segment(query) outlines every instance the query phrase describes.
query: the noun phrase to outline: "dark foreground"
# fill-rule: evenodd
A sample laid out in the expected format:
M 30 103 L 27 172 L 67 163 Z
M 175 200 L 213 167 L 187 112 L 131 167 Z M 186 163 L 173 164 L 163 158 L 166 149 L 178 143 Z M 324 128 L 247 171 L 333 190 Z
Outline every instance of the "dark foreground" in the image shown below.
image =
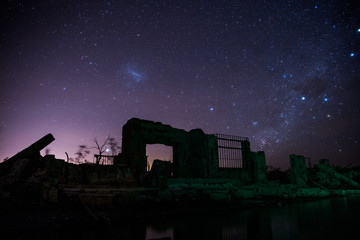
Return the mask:
M 71 207 L 63 205 L 54 207 L 50 205 L 36 206 L 32 208 L 25 208 L 1 209 L 0 223 L 1 239 L 137 239 L 349 239 L 357 235 L 360 227 L 360 196 L 350 196 L 301 202 L 283 203 L 278 202 L 256 203 L 246 202 L 240 205 L 224 206 L 195 206 L 189 207 L 180 205 L 175 208 L 157 206 L 150 209 L 129 206 L 125 208 L 99 208 L 88 211 L 79 204 Z

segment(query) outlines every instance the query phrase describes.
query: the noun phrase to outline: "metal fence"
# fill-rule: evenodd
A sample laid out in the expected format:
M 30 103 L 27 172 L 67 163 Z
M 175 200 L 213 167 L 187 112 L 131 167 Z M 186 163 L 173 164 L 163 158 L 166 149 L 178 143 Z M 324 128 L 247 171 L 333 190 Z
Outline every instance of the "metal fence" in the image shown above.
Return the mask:
M 106 155 L 102 155 L 99 163 L 101 165 L 112 165 L 114 164 L 114 160 L 115 156 Z M 95 154 L 94 153 L 94 157 L 93 162 L 96 163 L 96 161 L 99 157 L 99 155 Z
M 219 134 L 215 134 L 217 138 L 218 148 L 218 154 L 219 168 L 242 168 L 242 147 L 241 142 L 250 140 L 246 137 L 235 136 L 231 135 Z

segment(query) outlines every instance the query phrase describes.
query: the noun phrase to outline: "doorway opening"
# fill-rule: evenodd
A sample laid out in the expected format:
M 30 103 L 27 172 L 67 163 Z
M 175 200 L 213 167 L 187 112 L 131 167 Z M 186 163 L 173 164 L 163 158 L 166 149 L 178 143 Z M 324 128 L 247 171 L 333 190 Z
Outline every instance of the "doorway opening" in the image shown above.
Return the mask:
M 159 160 L 161 161 L 173 163 L 173 148 L 172 146 L 168 146 L 161 144 L 147 144 L 146 147 L 147 167 L 147 172 L 149 172 L 151 170 L 154 160 Z

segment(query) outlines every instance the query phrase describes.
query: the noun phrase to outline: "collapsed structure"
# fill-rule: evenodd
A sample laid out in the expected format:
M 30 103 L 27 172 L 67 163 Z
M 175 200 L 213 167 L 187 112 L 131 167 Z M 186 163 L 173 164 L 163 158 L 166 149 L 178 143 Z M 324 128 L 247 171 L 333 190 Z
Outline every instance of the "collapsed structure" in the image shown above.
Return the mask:
M 1 196 L 0 201 L 6 201 L 18 198 L 30 198 L 34 201 L 48 201 L 53 202 L 64 201 L 72 196 L 79 196 L 83 201 L 93 205 L 104 204 L 115 204 L 159 202 L 233 201 L 245 199 L 268 197 L 285 198 L 310 197 L 321 197 L 333 195 L 344 195 L 352 193 L 360 193 L 357 180 L 360 175 L 359 171 L 351 171 L 340 173 L 329 166 L 328 161 L 322 159 L 315 168 L 307 169 L 304 157 L 300 155 L 290 155 L 291 172 L 285 185 L 276 179 L 268 179 L 265 155 L 263 151 L 251 152 L 249 138 L 219 134 L 206 134 L 200 129 L 194 129 L 190 131 L 179 129 L 157 122 L 132 118 L 123 127 L 122 151 L 114 160 L 113 165 L 82 164 L 78 165 L 56 158 L 52 155 L 41 156 L 40 151 L 53 141 L 54 137 L 49 134 L 6 161 L 0 164 L 0 184 Z M 155 160 L 150 172 L 147 172 L 146 144 L 161 144 L 173 147 L 173 163 Z M 337 184 L 327 182 L 325 176 L 337 179 Z
M 184 130 L 175 128 L 161 123 L 133 118 L 128 121 L 123 127 L 122 152 L 120 156 L 114 160 L 114 164 L 121 163 L 126 164 L 133 169 L 140 178 L 144 176 L 147 164 L 146 147 L 147 144 L 161 144 L 172 147 L 173 151 L 173 162 L 172 166 L 174 178 L 207 178 L 230 177 L 232 172 L 237 172 L 234 176 L 241 177 L 245 181 L 250 182 L 256 179 L 257 182 L 265 179 L 266 172 L 265 157 L 264 152 L 255 153 L 250 151 L 250 143 L 248 138 L 224 135 L 205 134 L 201 129 L 194 129 L 188 132 Z M 236 161 L 235 168 L 223 163 L 221 168 L 221 160 Z

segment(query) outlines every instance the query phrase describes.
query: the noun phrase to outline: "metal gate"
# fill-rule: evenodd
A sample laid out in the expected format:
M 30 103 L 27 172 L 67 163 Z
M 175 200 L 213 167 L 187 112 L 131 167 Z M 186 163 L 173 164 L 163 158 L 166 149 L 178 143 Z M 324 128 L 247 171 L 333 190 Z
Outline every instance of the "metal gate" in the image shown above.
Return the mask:
M 250 140 L 246 137 L 235 136 L 231 135 L 219 134 L 215 134 L 217 138 L 218 148 L 218 154 L 219 168 L 242 168 L 242 142 Z
M 102 154 L 99 164 L 102 165 L 113 165 L 114 163 L 114 158 L 117 156 L 103 155 Z M 93 163 L 97 162 L 96 161 L 99 157 L 99 155 L 98 154 L 94 154 L 94 156 Z

